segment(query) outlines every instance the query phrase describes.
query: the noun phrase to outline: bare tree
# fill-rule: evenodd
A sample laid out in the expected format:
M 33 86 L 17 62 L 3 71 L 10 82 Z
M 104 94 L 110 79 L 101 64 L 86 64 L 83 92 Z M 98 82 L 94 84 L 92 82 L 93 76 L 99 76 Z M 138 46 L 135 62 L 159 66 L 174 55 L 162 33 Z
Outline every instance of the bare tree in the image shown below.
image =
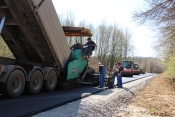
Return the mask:
M 75 26 L 75 16 L 71 10 L 69 9 L 67 12 L 65 19 L 62 25 L 65 26 Z M 67 37 L 68 43 L 71 47 L 75 42 L 75 38 L 74 40 L 73 37 Z
M 146 10 L 135 11 L 134 16 L 133 16 L 135 20 L 136 20 L 140 23 L 145 23 L 147 21 L 152 21 L 160 25 L 160 23 L 163 24 L 172 24 L 172 22 L 174 22 L 173 18 L 175 15 L 174 7 L 175 3 L 173 0 L 163 0 L 165 1 L 159 0 L 144 0 L 146 1 L 148 6 Z
M 175 2 L 172 0 L 163 0 L 165 1 L 159 0 L 146 0 L 148 7 L 148 9 L 140 11 L 136 11 L 133 15 L 134 20 L 140 23 L 141 24 L 148 22 L 150 22 L 156 26 L 158 31 L 159 31 L 159 39 L 155 48 L 156 48 L 158 52 L 161 52 L 161 55 L 165 57 L 166 55 L 166 57 L 170 55 L 170 57 L 175 49 L 174 47 L 175 43 L 175 27 L 175 19 L 174 21 L 175 13 Z
M 102 60 L 103 54 L 104 54 L 103 50 L 105 42 L 106 27 L 106 26 L 105 22 L 104 24 L 103 22 L 99 27 L 98 25 L 97 31 L 97 35 L 98 41 L 97 45 L 98 43 L 97 47 L 98 45 L 97 53 L 98 51 L 97 55 L 99 59 L 99 60 L 103 62 L 105 60 Z
M 110 54 L 109 59 L 110 63 L 109 61 L 110 65 L 109 67 L 111 70 L 114 65 L 118 60 L 117 58 L 118 52 L 117 46 L 119 45 L 118 40 L 118 33 L 119 31 L 117 27 L 116 22 L 113 27 L 112 36 L 110 42 Z
M 58 17 L 60 22 L 63 27 L 65 20 L 65 19 L 63 14 L 58 14 Z
M 126 27 L 124 34 L 125 33 L 124 43 L 124 47 L 123 58 L 124 60 L 127 59 L 128 55 L 131 51 L 131 46 L 130 42 L 131 38 L 131 34 Z

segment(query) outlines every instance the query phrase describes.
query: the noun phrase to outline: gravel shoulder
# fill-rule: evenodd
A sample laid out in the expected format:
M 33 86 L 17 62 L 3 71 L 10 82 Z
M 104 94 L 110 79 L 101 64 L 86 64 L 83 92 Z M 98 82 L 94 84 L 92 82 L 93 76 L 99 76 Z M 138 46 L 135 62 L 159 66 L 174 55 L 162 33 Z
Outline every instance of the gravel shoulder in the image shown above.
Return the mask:
M 124 111 L 127 109 L 127 106 L 133 97 L 135 97 L 137 93 L 139 90 L 144 88 L 153 78 L 153 76 L 152 76 L 132 82 L 128 83 L 123 85 L 123 88 L 114 88 L 106 90 L 97 94 L 93 95 L 90 96 L 74 102 L 70 103 L 54 109 L 44 112 L 38 114 L 33 116 L 34 117 L 56 117 L 54 116 L 61 117 L 113 117 L 118 116 L 119 112 Z
M 175 82 L 172 81 L 169 77 L 167 72 L 166 72 L 156 76 L 146 87 L 138 92 L 136 97 L 132 98 L 132 99 L 127 107 L 128 108 L 126 108 L 115 115 L 117 117 L 175 117 Z

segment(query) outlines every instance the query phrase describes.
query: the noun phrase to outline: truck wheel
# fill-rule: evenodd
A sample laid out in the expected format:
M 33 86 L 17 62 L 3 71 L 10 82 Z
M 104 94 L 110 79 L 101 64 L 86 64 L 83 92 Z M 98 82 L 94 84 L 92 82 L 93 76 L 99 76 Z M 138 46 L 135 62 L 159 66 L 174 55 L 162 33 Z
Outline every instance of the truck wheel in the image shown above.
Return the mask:
M 43 83 L 43 76 L 41 72 L 39 70 L 35 70 L 32 74 L 29 82 L 29 90 L 31 94 L 35 94 L 39 93 L 42 87 Z
M 15 71 L 11 72 L 5 84 L 6 91 L 6 95 L 10 97 L 16 97 L 20 96 L 24 89 L 25 85 L 25 77 L 22 71 L 20 70 L 13 70 Z
M 53 91 L 55 88 L 57 84 L 57 75 L 55 71 L 54 70 L 50 70 L 45 83 L 46 89 L 48 91 Z

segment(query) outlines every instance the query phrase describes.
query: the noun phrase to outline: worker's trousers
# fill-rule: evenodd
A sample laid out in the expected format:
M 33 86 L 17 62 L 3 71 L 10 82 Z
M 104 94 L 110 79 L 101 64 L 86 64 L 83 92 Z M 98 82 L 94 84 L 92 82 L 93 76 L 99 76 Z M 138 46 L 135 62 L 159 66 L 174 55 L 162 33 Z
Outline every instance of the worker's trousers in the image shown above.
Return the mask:
M 88 50 L 91 50 L 92 52 L 92 48 L 88 47 L 87 47 L 83 49 L 83 54 L 86 55 Z
M 103 65 L 102 70 L 100 73 L 100 84 L 99 84 L 101 88 L 104 87 L 104 83 L 105 75 L 106 71 L 104 66 Z
M 118 88 L 122 88 L 122 75 L 120 73 L 118 76 Z
M 104 81 L 105 75 L 104 74 L 100 74 L 100 84 L 99 84 L 101 88 L 104 87 Z
M 113 78 L 114 82 L 113 80 L 113 85 L 117 85 L 118 83 L 118 72 L 114 72 L 113 76 L 114 80 Z

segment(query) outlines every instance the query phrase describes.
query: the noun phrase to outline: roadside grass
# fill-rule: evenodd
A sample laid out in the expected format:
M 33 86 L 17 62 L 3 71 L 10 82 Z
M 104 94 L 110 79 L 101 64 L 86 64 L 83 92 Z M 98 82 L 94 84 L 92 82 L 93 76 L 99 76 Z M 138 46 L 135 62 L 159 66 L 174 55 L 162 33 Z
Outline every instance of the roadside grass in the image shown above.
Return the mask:
M 157 113 L 158 110 L 154 107 L 153 107 L 148 110 L 152 113 Z

